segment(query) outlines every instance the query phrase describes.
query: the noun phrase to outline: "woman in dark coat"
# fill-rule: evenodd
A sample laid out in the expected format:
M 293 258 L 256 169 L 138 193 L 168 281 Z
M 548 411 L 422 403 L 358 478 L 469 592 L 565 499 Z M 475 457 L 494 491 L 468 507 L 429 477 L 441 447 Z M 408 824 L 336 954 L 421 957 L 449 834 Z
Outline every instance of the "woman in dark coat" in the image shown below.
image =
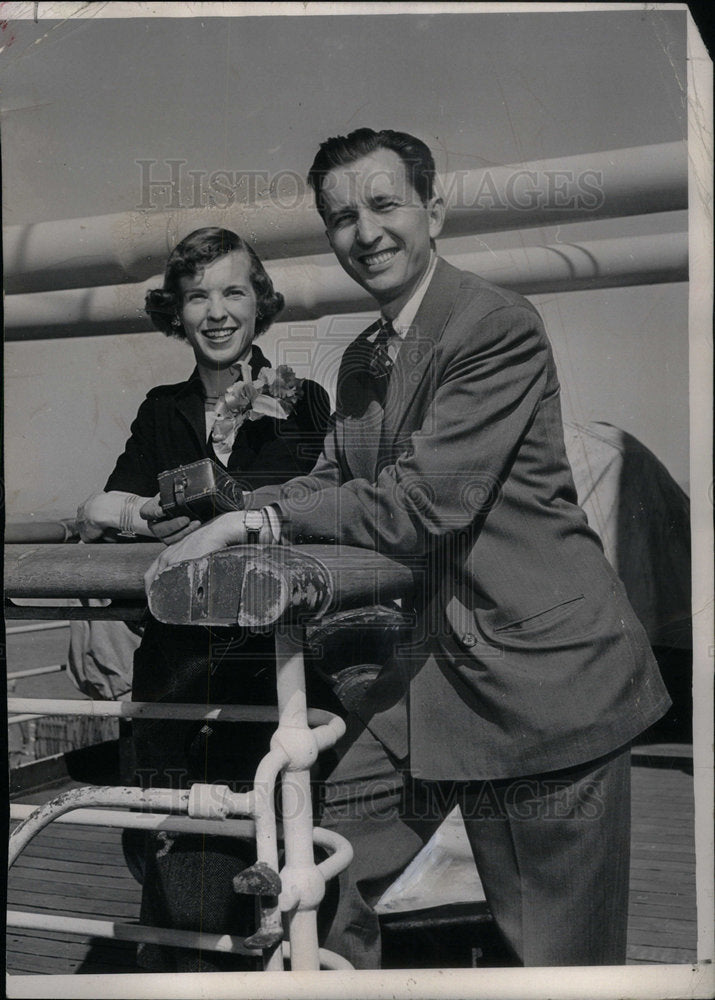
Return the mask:
M 130 437 L 102 493 L 91 496 L 79 510 L 84 540 L 121 535 L 153 537 L 172 543 L 197 525 L 188 518 L 164 518 L 156 500 L 159 472 L 208 457 L 218 462 L 247 490 L 309 472 L 320 452 L 329 414 L 328 394 L 314 381 L 300 381 L 285 367 L 273 371 L 254 341 L 270 324 L 284 304 L 254 251 L 234 233 L 208 227 L 188 235 L 168 258 L 163 289 L 148 292 L 146 308 L 156 327 L 191 344 L 197 365 L 187 381 L 152 389 L 138 411 Z M 163 625 L 149 616 L 134 663 L 132 700 L 205 703 L 276 704 L 273 637 L 243 630 Z M 255 930 L 253 898 L 234 894 L 232 878 L 255 859 L 255 845 L 250 841 L 163 832 L 146 836 L 141 920 L 144 924 L 246 936 Z M 250 786 L 259 759 L 268 751 L 272 725 L 243 723 L 201 724 L 187 722 L 138 720 L 132 725 L 137 785 L 186 788 L 194 781 L 225 782 L 238 791 Z M 140 944 L 138 963 L 151 971 L 194 971 L 257 967 L 250 958 Z M 318 679 L 308 678 L 310 705 L 339 709 L 330 691 Z

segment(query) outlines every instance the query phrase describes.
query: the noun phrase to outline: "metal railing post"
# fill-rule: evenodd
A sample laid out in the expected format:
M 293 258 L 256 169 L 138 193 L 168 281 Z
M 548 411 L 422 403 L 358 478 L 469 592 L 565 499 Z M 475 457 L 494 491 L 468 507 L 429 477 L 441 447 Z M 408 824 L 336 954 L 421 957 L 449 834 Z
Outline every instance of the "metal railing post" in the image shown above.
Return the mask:
M 288 914 L 292 970 L 319 970 L 317 923 L 317 908 L 324 894 L 325 879 L 315 863 L 313 843 L 313 819 L 310 768 L 317 758 L 318 748 L 315 738 L 308 727 L 303 647 L 288 623 L 277 627 L 275 633 L 277 691 L 279 713 L 279 725 L 271 744 L 285 749 L 289 757 L 281 782 L 281 798 L 285 853 L 285 865 L 281 872 L 282 890 L 281 909 Z

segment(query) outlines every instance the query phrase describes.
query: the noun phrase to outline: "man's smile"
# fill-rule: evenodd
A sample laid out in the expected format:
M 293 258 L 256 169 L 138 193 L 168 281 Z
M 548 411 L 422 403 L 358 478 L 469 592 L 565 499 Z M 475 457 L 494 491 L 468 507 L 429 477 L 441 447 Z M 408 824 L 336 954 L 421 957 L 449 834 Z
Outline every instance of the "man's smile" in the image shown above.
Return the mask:
M 370 268 L 376 268 L 391 261 L 400 250 L 395 247 L 361 255 L 357 258 L 362 266 Z

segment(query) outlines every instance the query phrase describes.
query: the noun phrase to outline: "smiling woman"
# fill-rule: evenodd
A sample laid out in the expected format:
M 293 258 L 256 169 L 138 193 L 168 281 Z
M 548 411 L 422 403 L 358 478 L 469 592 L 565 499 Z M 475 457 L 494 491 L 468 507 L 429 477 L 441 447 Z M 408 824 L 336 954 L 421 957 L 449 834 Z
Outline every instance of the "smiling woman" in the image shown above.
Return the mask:
M 329 412 L 329 399 L 322 387 L 282 366 L 274 370 L 254 342 L 282 308 L 283 302 L 253 249 L 233 232 L 213 227 L 195 231 L 179 243 L 168 259 L 163 286 L 147 293 L 146 308 L 155 326 L 168 335 L 190 342 L 197 365 L 188 381 L 153 388 L 140 408 L 124 450 L 103 491 L 84 503 L 80 517 L 82 536 L 87 542 L 140 534 L 173 543 L 199 524 L 187 517 L 165 516 L 156 497 L 160 472 L 207 458 L 218 460 L 242 490 L 282 482 L 311 469 L 321 449 Z M 132 700 L 201 703 L 275 704 L 274 638 L 231 627 L 214 632 L 204 627 L 166 626 L 147 616 L 141 644 L 134 658 Z M 149 925 L 245 935 L 255 930 L 253 900 L 234 894 L 231 880 L 256 858 L 254 845 L 223 837 L 179 836 L 149 834 L 145 844 L 124 838 L 131 869 L 143 874 L 141 921 Z M 236 790 L 251 782 L 259 760 L 267 752 L 271 728 L 255 724 L 201 726 L 197 723 L 134 720 L 133 737 L 136 771 L 128 783 L 164 787 L 186 787 L 194 781 L 230 783 Z M 193 971 L 253 967 L 254 960 L 234 955 L 216 955 L 142 944 L 137 963 L 151 971 Z M 318 680 L 311 682 L 310 705 L 337 708 L 331 692 Z
M 253 339 L 256 313 L 256 297 L 250 282 L 250 260 L 244 252 L 235 251 L 207 265 L 202 274 L 181 279 L 182 291 L 181 321 L 198 362 L 218 367 L 229 366 L 247 357 Z
M 275 291 L 262 263 L 251 246 L 231 231 L 214 227 L 207 227 L 193 232 L 178 244 L 168 259 L 163 287 L 147 292 L 146 309 L 156 327 L 168 334 L 189 340 L 200 363 L 207 362 L 212 368 L 223 369 L 248 356 L 252 341 L 266 330 L 283 307 L 283 296 Z

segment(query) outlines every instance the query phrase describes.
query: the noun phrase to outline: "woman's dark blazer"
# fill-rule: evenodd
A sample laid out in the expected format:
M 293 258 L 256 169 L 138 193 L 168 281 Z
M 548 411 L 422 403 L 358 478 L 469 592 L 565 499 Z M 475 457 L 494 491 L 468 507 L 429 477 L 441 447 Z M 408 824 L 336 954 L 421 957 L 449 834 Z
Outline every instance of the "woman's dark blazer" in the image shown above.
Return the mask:
M 273 636 L 249 634 L 240 629 L 218 629 L 212 634 L 204 627 L 166 626 L 148 617 L 141 646 L 134 657 L 133 700 L 210 701 L 275 704 L 275 673 L 264 665 L 273 658 Z M 131 435 L 104 489 L 132 492 L 142 496 L 154 496 L 158 491 L 159 472 L 215 455 L 206 440 L 205 393 L 197 369 L 187 381 L 151 389 L 131 426 Z M 299 473 L 309 472 L 320 452 L 329 417 L 329 398 L 322 386 L 304 379 L 302 396 L 292 415 L 282 422 L 267 416 L 255 421 L 246 421 L 239 430 L 226 468 L 247 489 L 284 482 Z M 240 665 L 216 670 L 222 647 L 231 638 L 230 657 Z M 252 376 L 269 364 L 261 351 L 254 344 L 251 359 Z
M 206 439 L 204 390 L 196 369 L 188 380 L 175 384 L 155 387 L 148 394 L 131 426 L 131 436 L 105 486 L 105 491 L 118 490 L 151 497 L 158 493 L 158 473 L 208 457 L 215 457 Z M 291 416 L 282 421 L 265 416 L 255 421 L 246 421 L 238 431 L 227 469 L 246 489 L 254 489 L 261 485 L 277 484 L 310 471 L 321 451 L 330 412 L 329 396 L 320 385 L 304 379 L 302 397 Z M 260 369 L 270 365 L 259 348 L 253 345 L 251 367 L 254 379 Z

